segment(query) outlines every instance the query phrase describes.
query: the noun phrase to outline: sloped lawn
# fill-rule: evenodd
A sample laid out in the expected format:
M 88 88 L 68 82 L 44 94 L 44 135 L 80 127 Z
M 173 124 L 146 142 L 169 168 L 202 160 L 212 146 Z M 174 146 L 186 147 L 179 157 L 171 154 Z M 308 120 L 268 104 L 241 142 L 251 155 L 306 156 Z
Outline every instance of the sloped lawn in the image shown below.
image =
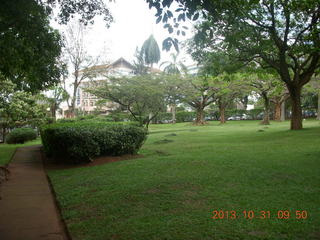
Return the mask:
M 234 121 L 222 126 L 215 122 L 206 126 L 196 127 L 186 123 L 173 125 L 152 125 L 150 136 L 140 152 L 146 157 L 133 160 L 116 162 L 93 167 L 50 171 L 49 175 L 54 186 L 63 215 L 73 239 L 89 240 L 163 240 L 270 239 L 320 239 L 320 123 L 315 121 L 304 121 L 305 129 L 300 131 L 289 131 L 289 122 L 281 123 L 272 122 L 271 126 L 263 127 L 255 121 Z M 224 210 L 216 216 L 224 219 L 212 219 L 215 210 Z M 243 211 L 248 215 L 251 219 L 245 218 Z

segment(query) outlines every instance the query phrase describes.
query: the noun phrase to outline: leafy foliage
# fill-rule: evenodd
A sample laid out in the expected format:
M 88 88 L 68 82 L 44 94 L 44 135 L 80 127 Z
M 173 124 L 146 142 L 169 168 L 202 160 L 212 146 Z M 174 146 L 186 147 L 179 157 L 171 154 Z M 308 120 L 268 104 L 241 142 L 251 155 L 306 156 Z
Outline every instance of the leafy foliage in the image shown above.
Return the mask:
M 103 16 L 106 25 L 108 28 L 113 20 L 113 18 L 110 11 L 106 5 L 106 1 L 96 0 L 41 0 L 37 0 L 44 6 L 45 6 L 49 13 L 52 12 L 52 7 L 58 7 L 59 10 L 58 19 L 60 23 L 65 24 L 76 14 L 81 16 L 81 20 L 84 24 L 93 23 L 93 18 L 98 15 Z M 110 3 L 113 0 L 109 0 Z
M 6 138 L 6 143 L 11 144 L 22 144 L 26 142 L 26 141 L 30 141 L 35 139 L 37 138 L 37 134 L 36 133 L 33 129 L 29 128 L 16 128 L 9 133 Z
M 46 111 L 41 104 L 36 103 L 38 102 L 37 95 L 31 95 L 30 93 L 22 91 L 15 91 L 15 84 L 10 81 L 0 77 L 0 83 L 2 87 L 0 89 L 0 127 L 2 128 L 4 137 L 6 135 L 6 131 L 10 128 L 28 125 L 38 126 L 46 120 Z
M 16 84 L 16 88 L 33 92 L 44 89 L 49 86 L 58 81 L 60 74 L 60 70 L 56 61 L 61 52 L 60 41 L 60 36 L 57 31 L 52 29 L 49 25 L 49 19 L 45 8 L 34 0 L 27 1 L 19 0 L 4 0 L 1 5 L 0 14 L 0 73 Z
M 248 1 L 236 0 L 238 1 L 198 0 L 193 1 L 185 0 L 175 0 L 180 4 L 176 10 L 178 17 L 168 15 L 167 10 L 174 1 L 172 0 L 146 0 L 149 4 L 149 8 L 153 7 L 157 9 L 157 17 L 161 16 L 165 27 L 169 29 L 175 27 L 179 28 L 178 22 L 185 22 L 186 18 L 194 20 L 202 18 L 197 27 L 196 39 L 200 48 L 209 49 L 214 49 L 219 48 L 233 50 L 234 57 L 238 58 L 245 62 L 250 62 L 255 61 L 264 67 L 273 68 L 278 74 L 281 80 L 286 84 L 289 91 L 292 103 L 292 114 L 291 129 L 302 129 L 301 90 L 304 85 L 309 82 L 312 76 L 320 66 L 320 5 L 319 1 L 283 1 L 279 0 L 259 1 Z
M 145 63 L 150 65 L 152 68 L 153 63 L 158 63 L 160 60 L 160 56 L 161 58 L 159 47 L 153 35 L 149 35 L 151 36 L 143 43 L 142 50 L 144 58 Z
M 104 122 L 98 122 L 76 121 L 78 122 L 59 123 L 43 126 L 41 129 L 41 137 L 45 152 L 48 155 L 64 161 L 79 162 L 92 160 L 94 157 L 104 155 L 111 155 L 134 154 L 139 150 L 146 138 L 147 132 L 144 128 L 136 127 L 138 126 L 119 124 L 111 124 Z
M 100 87 L 89 88 L 85 90 L 91 93 L 100 98 L 109 100 L 118 104 L 126 111 L 130 112 L 135 121 L 139 122 L 141 126 L 145 124 L 148 126 L 151 120 L 156 117 L 156 115 L 164 109 L 165 109 L 165 90 L 162 81 L 161 77 L 149 74 L 148 74 L 131 77 L 111 78 L 105 84 Z M 150 117 L 150 113 L 152 113 L 153 117 Z

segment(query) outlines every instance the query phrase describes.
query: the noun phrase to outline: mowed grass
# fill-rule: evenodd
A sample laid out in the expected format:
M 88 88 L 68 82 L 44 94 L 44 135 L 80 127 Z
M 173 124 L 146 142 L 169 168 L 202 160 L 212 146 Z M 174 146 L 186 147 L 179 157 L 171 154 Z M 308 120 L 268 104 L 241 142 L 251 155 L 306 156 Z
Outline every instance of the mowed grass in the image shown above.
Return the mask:
M 289 122 L 279 123 L 273 122 L 268 126 L 259 125 L 257 121 L 234 121 L 220 126 L 217 121 L 205 126 L 194 126 L 185 123 L 173 125 L 152 125 L 148 139 L 140 151 L 145 157 L 138 159 L 116 162 L 93 167 L 50 171 L 49 173 L 66 223 L 73 239 L 89 240 L 179 240 L 292 239 L 320 239 L 320 122 L 306 120 L 304 124 L 305 129 L 300 131 L 289 131 Z M 212 219 L 213 210 L 236 211 L 237 218 Z M 277 219 L 278 210 L 288 210 L 291 214 L 289 219 Z M 295 212 L 304 210 L 308 212 L 307 219 L 296 219 Z M 255 217 L 251 219 L 243 218 L 243 211 L 251 211 L 255 212 Z M 261 211 L 270 211 L 270 218 L 262 219 Z
M 4 143 L 0 144 L 0 166 L 3 165 L 1 166 L 8 164 L 12 157 L 17 147 L 29 146 L 34 145 L 41 144 L 41 142 L 40 138 L 35 140 L 27 142 L 24 144 L 6 144 Z

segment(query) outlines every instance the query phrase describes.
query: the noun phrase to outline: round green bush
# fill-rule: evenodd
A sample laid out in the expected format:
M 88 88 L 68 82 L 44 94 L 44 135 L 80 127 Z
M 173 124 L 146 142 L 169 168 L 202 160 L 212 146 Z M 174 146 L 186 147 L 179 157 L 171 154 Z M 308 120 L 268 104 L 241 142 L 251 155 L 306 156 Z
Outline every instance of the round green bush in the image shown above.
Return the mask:
M 43 145 L 46 155 L 64 161 L 77 163 L 91 160 L 95 157 L 105 155 L 111 155 L 134 154 L 139 150 L 146 138 L 147 132 L 144 128 L 131 125 L 109 123 L 95 122 L 78 121 L 71 123 L 57 123 L 43 126 L 40 131 Z
M 9 144 L 22 144 L 26 142 L 26 141 L 30 141 L 35 139 L 37 138 L 37 134 L 36 133 L 33 129 L 29 128 L 16 128 L 9 133 L 6 138 L 6 142 Z

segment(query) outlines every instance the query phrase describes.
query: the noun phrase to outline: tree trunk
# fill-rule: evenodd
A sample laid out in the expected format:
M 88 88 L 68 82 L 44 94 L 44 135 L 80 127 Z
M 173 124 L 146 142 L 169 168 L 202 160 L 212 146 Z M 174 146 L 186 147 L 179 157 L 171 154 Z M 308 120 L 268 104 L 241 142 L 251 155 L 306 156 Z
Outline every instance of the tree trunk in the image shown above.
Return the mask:
M 277 121 L 281 121 L 281 107 L 282 105 L 280 101 L 277 101 L 275 104 L 275 111 L 274 120 Z
M 243 105 L 244 110 L 247 110 L 248 102 L 248 96 L 244 96 L 246 97 L 243 97 L 242 101 L 241 101 Z
M 301 98 L 301 87 L 291 87 L 290 89 L 289 87 L 290 97 L 292 102 L 292 106 L 291 125 L 291 130 L 298 130 L 302 129 L 302 117 Z
M 220 115 L 220 122 L 221 124 L 226 123 L 225 116 L 225 106 L 224 105 L 220 105 L 219 107 Z
M 176 122 L 176 105 L 174 104 L 173 103 L 171 107 L 172 117 L 172 123 L 175 124 Z
M 51 110 L 51 116 L 55 121 L 56 117 L 56 113 L 57 107 L 56 103 L 53 103 L 50 108 Z
M 204 117 L 204 109 L 201 107 L 200 107 L 196 109 L 197 113 L 196 120 L 195 124 L 197 125 L 201 125 L 205 124 Z
M 317 120 L 320 120 L 320 91 L 319 89 L 318 96 L 318 105 L 317 116 Z
M 270 123 L 269 119 L 269 115 L 270 109 L 269 111 L 270 105 L 270 101 L 266 94 L 264 93 L 263 92 L 262 96 L 264 100 L 264 116 L 262 122 L 261 120 L 261 124 L 265 125 L 269 125 Z
M 286 116 L 285 102 L 287 101 L 283 101 L 281 104 L 281 116 L 280 121 L 285 121 L 285 116 L 286 118 L 285 114 Z

